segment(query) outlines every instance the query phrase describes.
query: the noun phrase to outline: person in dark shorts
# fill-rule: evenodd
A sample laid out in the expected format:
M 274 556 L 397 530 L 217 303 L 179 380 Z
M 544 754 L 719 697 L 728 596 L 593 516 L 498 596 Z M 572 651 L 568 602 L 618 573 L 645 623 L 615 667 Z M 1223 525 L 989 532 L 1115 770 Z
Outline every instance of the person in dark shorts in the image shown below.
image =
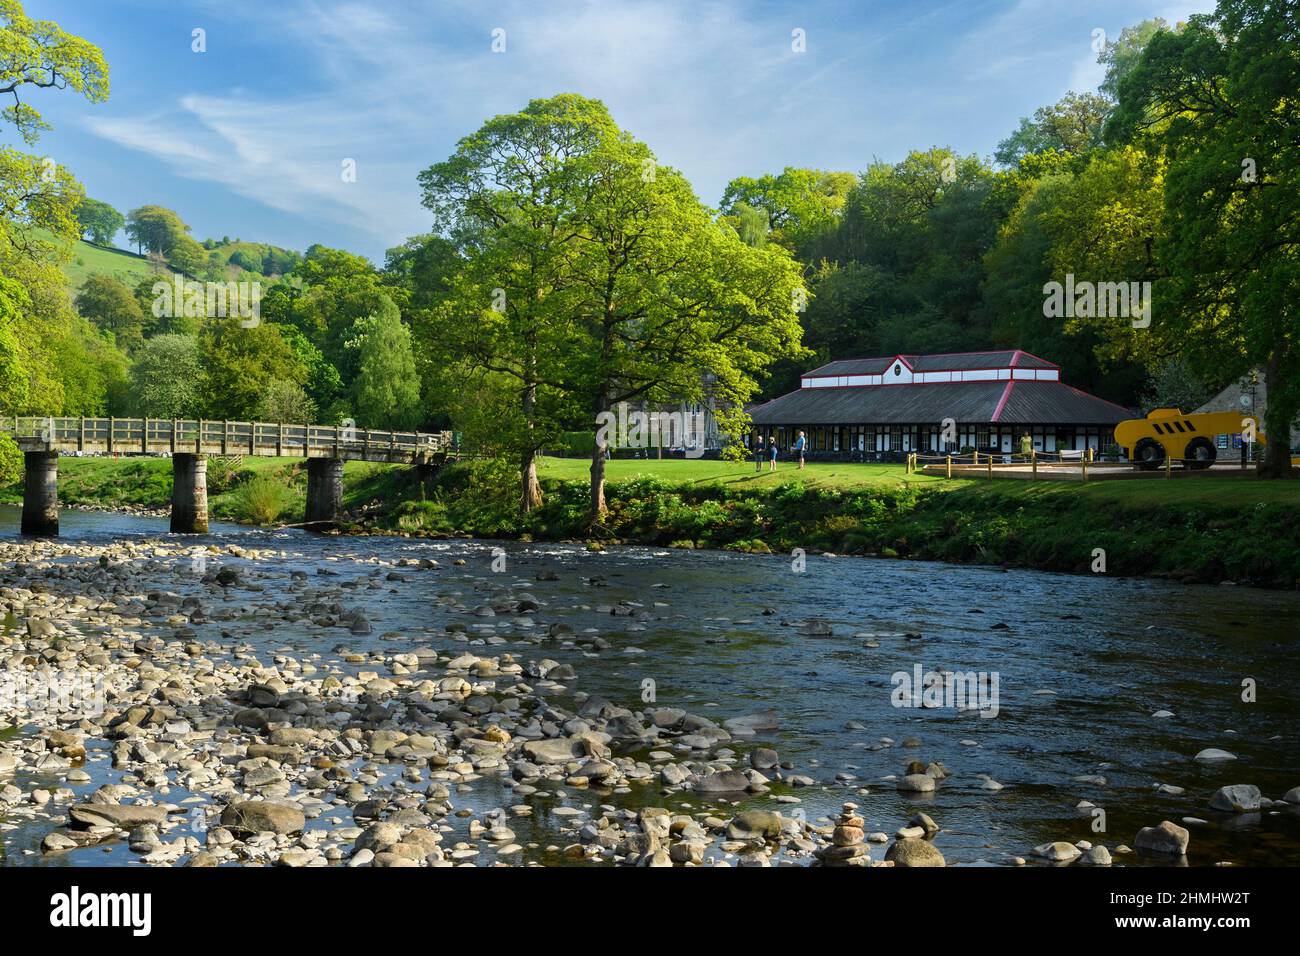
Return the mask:
M 802 470 L 805 466 L 805 453 L 807 442 L 805 435 L 803 431 L 799 431 L 791 450 L 798 452 L 798 467 Z
M 763 437 L 757 436 L 754 446 L 754 459 L 756 467 L 756 472 L 762 470 L 762 465 L 764 456 Z

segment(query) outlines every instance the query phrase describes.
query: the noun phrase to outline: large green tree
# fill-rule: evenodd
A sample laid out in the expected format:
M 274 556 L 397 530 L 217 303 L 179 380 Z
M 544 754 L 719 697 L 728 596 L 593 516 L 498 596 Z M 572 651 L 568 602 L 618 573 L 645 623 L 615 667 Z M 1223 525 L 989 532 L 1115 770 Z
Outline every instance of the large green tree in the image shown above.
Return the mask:
M 596 149 L 599 133 L 591 126 L 589 101 L 571 95 L 531 102 L 523 112 L 497 116 L 458 143 L 454 155 L 420 173 L 424 205 L 433 213 L 436 229 L 459 249 L 466 263 L 453 278 L 449 292 L 423 324 L 422 348 L 451 373 L 478 373 L 512 392 L 511 415 L 501 421 L 503 442 L 520 464 L 520 511 L 529 512 L 542 502 L 536 459 L 547 442 L 559 434 L 572 410 L 571 380 L 578 341 L 576 306 L 581 296 L 569 272 L 578 235 L 568 205 L 582 193 L 581 169 L 569 159 Z
M 1264 430 L 1269 439 L 1259 472 L 1270 477 L 1291 476 L 1289 434 L 1300 410 L 1300 134 L 1300 6 L 1275 0 L 1220 0 L 1213 15 L 1193 16 L 1181 32 L 1159 32 L 1148 40 L 1139 61 L 1118 83 L 1119 106 L 1107 129 L 1107 139 L 1136 142 L 1168 163 L 1163 195 L 1163 222 L 1152 254 L 1165 278 L 1156 283 L 1152 329 L 1167 341 L 1176 341 L 1196 373 L 1235 377 L 1262 365 L 1269 395 Z
M 80 314 L 93 322 L 102 330 L 112 333 L 118 346 L 129 353 L 142 342 L 145 325 L 145 316 L 131 290 L 116 277 L 100 274 L 95 274 L 88 277 L 81 286 L 75 298 L 75 305 Z
M 110 245 L 116 234 L 125 225 L 125 218 L 116 208 L 105 202 L 86 197 L 77 208 L 76 216 L 81 229 L 81 236 L 101 245 Z
M 244 327 L 238 315 L 223 319 L 208 319 L 199 333 L 199 349 L 207 387 L 205 418 L 254 420 L 272 382 L 279 381 L 302 385 L 307 380 L 308 371 L 273 324 L 265 322 L 251 328 Z
M 745 224 L 746 210 L 759 210 L 766 214 L 772 240 L 797 254 L 802 253 L 811 239 L 835 223 L 856 180 L 854 173 L 793 167 L 787 167 L 779 174 L 768 174 L 757 178 L 737 177 L 728 184 L 721 199 L 721 209 L 724 215 L 735 217 L 738 233 Z
M 197 338 L 191 335 L 167 333 L 150 337 L 137 352 L 131 369 L 132 393 L 131 412 L 136 415 L 164 418 L 196 418 L 204 412 L 205 376 Z
M 50 128 L 37 110 L 22 99 L 23 94 L 34 89 L 70 89 L 83 94 L 91 103 L 107 100 L 109 89 L 108 67 L 99 48 L 82 38 L 66 32 L 52 21 L 31 19 L 18 0 L 0 0 L 0 94 L 12 97 L 14 102 L 4 110 L 3 119 L 13 124 L 27 144 L 35 143 L 41 132 Z
M 412 348 L 410 331 L 403 322 L 399 311 L 389 298 L 383 296 L 374 315 L 357 324 L 356 337 L 351 345 L 358 353 L 353 405 L 358 423 L 363 426 L 391 429 L 411 429 L 418 423 L 420 415 L 420 384 L 416 371 Z

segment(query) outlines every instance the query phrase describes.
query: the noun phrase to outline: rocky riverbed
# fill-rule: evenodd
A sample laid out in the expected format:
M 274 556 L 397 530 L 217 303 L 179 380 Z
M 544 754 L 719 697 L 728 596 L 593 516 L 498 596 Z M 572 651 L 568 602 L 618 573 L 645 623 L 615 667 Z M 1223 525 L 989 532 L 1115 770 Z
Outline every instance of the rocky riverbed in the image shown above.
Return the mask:
M 1142 808 L 1147 822 L 1122 836 L 1081 839 L 1063 823 L 1059 839 L 1023 844 L 946 822 L 938 793 L 993 802 L 1004 788 L 969 731 L 953 728 L 945 750 L 970 759 L 926 757 L 924 740 L 871 733 L 861 722 L 843 724 L 877 771 L 865 776 L 859 763 L 828 764 L 805 745 L 784 753 L 781 730 L 801 701 L 777 690 L 766 701 L 725 697 L 690 707 L 661 704 L 637 639 L 674 612 L 670 589 L 642 581 L 639 600 L 611 596 L 597 568 L 559 560 L 531 573 L 504 572 L 505 552 L 462 541 L 405 557 L 341 542 L 309 562 L 282 538 L 255 544 L 140 537 L 120 542 L 0 542 L 0 654 L 8 692 L 0 691 L 0 743 L 0 837 L 7 862 L 140 863 L 153 865 L 414 866 L 480 865 L 939 866 L 952 863 L 1108 865 L 1127 862 L 1184 863 L 1199 817 Z M 1198 801 L 1221 833 L 1259 824 L 1261 815 L 1295 821 L 1300 788 L 1263 794 L 1253 784 L 1235 784 Z M 699 635 L 722 649 L 737 629 L 783 614 L 758 602 L 752 620 L 711 621 L 707 613 L 694 614 Z M 781 622 L 790 641 L 826 640 L 837 628 L 818 618 L 786 615 Z M 863 631 L 854 638 L 864 648 L 907 641 L 904 633 Z M 1104 792 L 1106 779 L 1096 771 L 1077 775 L 1073 786 Z M 1081 798 L 1061 816 L 1091 820 L 1095 803 Z M 1230 759 L 1201 752 L 1191 764 L 1221 767 Z M 1161 783 L 1169 800 L 1187 789 Z

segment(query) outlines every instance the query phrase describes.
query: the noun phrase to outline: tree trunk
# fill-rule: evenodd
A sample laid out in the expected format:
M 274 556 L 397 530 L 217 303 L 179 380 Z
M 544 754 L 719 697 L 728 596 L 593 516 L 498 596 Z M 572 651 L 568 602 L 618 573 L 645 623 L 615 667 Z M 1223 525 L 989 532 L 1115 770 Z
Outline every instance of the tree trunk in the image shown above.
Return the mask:
M 595 433 L 597 437 L 592 454 L 590 472 L 588 525 L 595 525 L 607 512 L 605 493 L 606 451 L 608 442 L 602 445 L 599 440 L 600 430 L 598 426 Z M 601 387 L 595 401 L 595 420 L 599 422 L 601 414 L 608 410 L 608 388 Z
M 1284 380 L 1284 367 L 1287 357 L 1275 350 L 1270 356 L 1265 366 L 1265 380 L 1267 399 L 1264 427 L 1266 442 L 1263 455 L 1257 467 L 1257 476 L 1263 478 L 1289 478 L 1294 476 L 1290 454 L 1291 425 L 1300 410 Z
M 526 425 L 525 446 L 521 455 L 521 487 L 520 514 L 526 514 L 539 507 L 542 502 L 542 495 L 537 476 L 537 449 L 533 440 L 537 385 L 530 384 L 525 387 L 523 398 L 523 412 Z
M 542 495 L 537 476 L 537 455 L 535 450 L 527 449 L 522 453 L 521 470 L 521 497 L 520 510 L 522 514 L 526 514 L 542 505 Z
M 588 520 L 590 524 L 596 524 L 607 512 L 607 508 L 605 496 L 605 447 L 597 446 L 593 452 L 590 470 L 590 494 Z

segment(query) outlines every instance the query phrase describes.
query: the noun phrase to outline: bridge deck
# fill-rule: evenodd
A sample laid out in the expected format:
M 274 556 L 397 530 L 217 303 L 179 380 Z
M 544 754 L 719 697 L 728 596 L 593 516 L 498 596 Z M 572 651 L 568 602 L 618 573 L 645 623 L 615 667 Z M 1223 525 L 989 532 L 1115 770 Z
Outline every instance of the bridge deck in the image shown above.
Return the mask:
M 343 426 L 224 421 L 121 418 L 17 417 L 0 419 L 0 429 L 10 433 L 24 452 L 57 452 L 61 454 L 178 454 L 249 455 L 267 457 L 331 458 L 400 463 L 425 463 L 443 460 L 453 452 L 451 432 L 429 433 L 388 431 Z

